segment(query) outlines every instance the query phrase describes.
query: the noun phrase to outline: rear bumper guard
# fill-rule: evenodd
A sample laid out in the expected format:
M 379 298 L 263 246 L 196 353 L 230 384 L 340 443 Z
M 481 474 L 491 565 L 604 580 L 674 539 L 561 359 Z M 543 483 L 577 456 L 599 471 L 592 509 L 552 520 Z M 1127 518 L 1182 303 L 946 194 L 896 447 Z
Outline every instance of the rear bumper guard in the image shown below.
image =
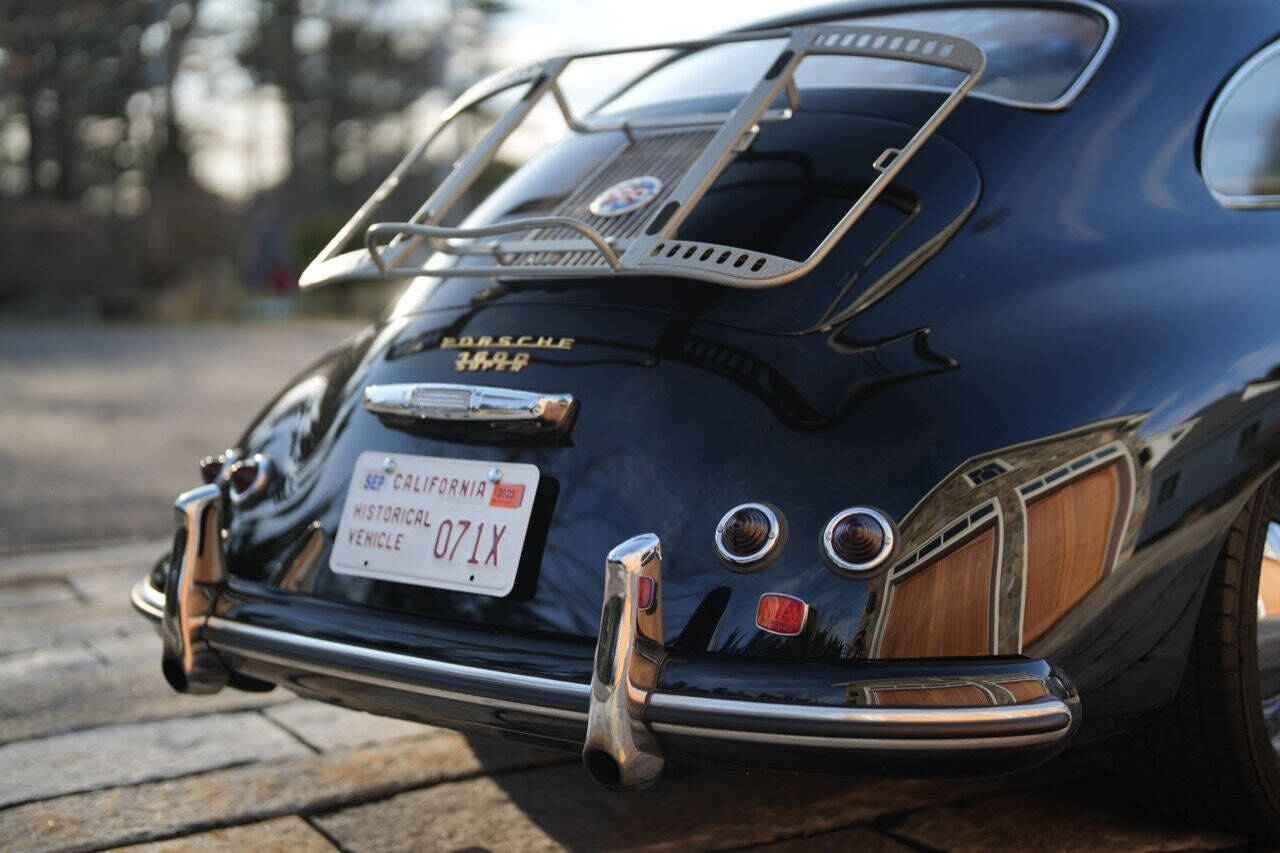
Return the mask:
M 909 686 L 902 679 L 867 679 L 870 670 L 830 667 L 830 673 L 849 672 L 848 705 L 804 704 L 661 690 L 658 685 L 666 660 L 661 634 L 661 548 L 657 537 L 649 533 L 624 542 L 608 556 L 600 632 L 590 684 L 435 660 L 250 624 L 199 610 L 213 601 L 201 584 L 200 549 L 183 548 L 166 585 L 178 595 L 176 602 L 143 579 L 132 589 L 131 602 L 140 613 L 161 624 L 167 676 L 177 660 L 187 667 L 175 687 L 212 692 L 241 674 L 298 685 L 314 679 L 377 692 L 381 709 L 398 708 L 413 718 L 456 722 L 484 714 L 507 721 L 518 720 L 525 733 L 553 732 L 582 744 L 584 761 L 593 779 L 608 788 L 628 791 L 657 780 L 667 759 L 803 770 L 807 769 L 892 770 L 898 764 L 913 773 L 933 772 L 927 763 L 959 775 L 1032 766 L 1060 751 L 1079 724 L 1079 698 L 1067 679 L 1037 660 L 993 676 L 990 667 L 973 661 L 930 662 L 919 696 L 945 695 L 947 687 L 963 687 L 967 697 L 976 689 L 991 700 L 988 705 L 879 705 L 876 693 L 901 697 Z M 732 664 L 749 671 L 756 663 L 745 659 Z M 1018 682 L 1017 693 L 1001 686 Z M 654 583 L 641 597 L 640 585 Z

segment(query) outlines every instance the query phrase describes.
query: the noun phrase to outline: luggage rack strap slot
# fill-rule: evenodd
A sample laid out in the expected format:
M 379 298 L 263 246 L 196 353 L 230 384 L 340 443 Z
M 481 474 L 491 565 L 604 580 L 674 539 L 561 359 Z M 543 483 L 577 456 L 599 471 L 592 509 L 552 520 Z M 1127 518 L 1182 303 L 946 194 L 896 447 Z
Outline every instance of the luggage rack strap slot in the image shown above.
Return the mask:
M 375 223 L 366 230 L 365 243 L 367 251 L 380 272 L 387 272 L 388 266 L 376 241 L 377 236 L 407 234 L 431 238 L 475 238 L 516 232 L 546 227 L 560 227 L 575 230 L 584 235 L 612 268 L 617 269 L 620 260 L 607 239 L 589 225 L 571 217 L 550 216 L 546 217 L 531 217 L 507 221 L 493 225 L 463 228 L 426 225 L 408 222 L 402 223 Z M 448 270 L 432 274 L 448 275 Z
M 735 287 L 760 288 L 776 286 L 803 276 L 819 264 L 982 77 L 986 62 L 982 49 L 965 39 L 940 33 L 891 27 L 818 24 L 567 55 L 498 72 L 472 86 L 445 111 L 435 128 L 406 157 L 300 277 L 302 287 L 345 280 L 426 275 L 441 277 L 499 275 L 510 278 L 665 274 Z M 679 239 L 676 232 L 742 147 L 742 141 L 760 122 L 789 120 L 801 105 L 794 74 L 802 59 L 811 55 L 886 58 L 950 68 L 965 75 L 906 143 L 883 153 L 870 166 L 878 174 L 814 250 L 801 261 L 743 248 Z M 547 94 L 551 96 L 571 130 L 578 133 L 622 132 L 633 145 L 635 130 L 699 126 L 715 127 L 711 138 L 677 180 L 659 209 L 625 215 L 649 217 L 644 227 L 621 248 L 583 220 L 568 216 L 532 217 L 473 227 L 449 227 L 440 223 L 494 159 L 501 145 Z M 559 87 L 560 75 L 573 60 L 659 50 L 693 51 L 728 43 L 785 39 L 771 65 L 730 112 L 613 122 L 575 117 Z M 525 85 L 525 92 L 466 153 L 408 222 L 370 224 L 364 233 L 365 252 L 338 254 L 430 146 L 460 113 L 503 91 Z M 550 227 L 574 230 L 586 240 L 539 240 L 537 234 L 519 241 L 476 243 L 475 238 Z M 557 252 L 594 251 L 605 263 L 567 267 L 554 262 Z M 435 263 L 443 255 L 487 255 L 496 261 L 493 267 Z M 407 262 L 424 240 L 435 252 L 421 263 Z M 391 243 L 379 246 L 376 238 L 391 235 Z M 788 106 L 780 109 L 773 105 L 781 96 Z M 524 262 L 512 264 L 511 257 L 524 257 Z

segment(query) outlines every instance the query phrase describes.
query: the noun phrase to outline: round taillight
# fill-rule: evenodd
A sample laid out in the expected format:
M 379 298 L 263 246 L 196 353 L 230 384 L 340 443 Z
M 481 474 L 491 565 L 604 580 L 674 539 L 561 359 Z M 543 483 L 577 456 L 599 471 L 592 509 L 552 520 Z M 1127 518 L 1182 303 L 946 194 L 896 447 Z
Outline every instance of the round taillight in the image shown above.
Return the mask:
M 721 519 L 715 531 L 715 546 L 720 557 L 731 568 L 736 570 L 761 568 L 773 557 L 780 553 L 786 530 L 785 522 L 779 511 L 767 504 L 753 502 L 740 505 L 728 511 Z
M 877 510 L 867 507 L 853 507 L 840 511 L 829 521 L 824 530 L 822 540 L 823 551 L 829 562 L 842 573 L 866 573 L 884 564 L 892 553 L 896 538 L 893 524 L 886 515 Z
M 253 461 L 246 461 L 232 468 L 229 474 L 230 483 L 233 490 L 237 492 L 246 492 L 251 489 L 259 474 L 258 466 Z
M 199 467 L 202 480 L 207 484 L 213 483 L 218 477 L 224 467 L 225 461 L 223 456 L 208 456 L 200 460 Z
M 202 480 L 207 484 L 213 484 L 238 461 L 240 457 L 239 451 L 235 449 L 227 449 L 221 454 L 207 456 L 200 460 L 199 467 Z
M 242 504 L 254 501 L 263 496 L 268 490 L 274 471 L 270 458 L 262 454 L 256 454 L 252 457 L 236 463 L 226 470 L 231 500 L 235 504 Z

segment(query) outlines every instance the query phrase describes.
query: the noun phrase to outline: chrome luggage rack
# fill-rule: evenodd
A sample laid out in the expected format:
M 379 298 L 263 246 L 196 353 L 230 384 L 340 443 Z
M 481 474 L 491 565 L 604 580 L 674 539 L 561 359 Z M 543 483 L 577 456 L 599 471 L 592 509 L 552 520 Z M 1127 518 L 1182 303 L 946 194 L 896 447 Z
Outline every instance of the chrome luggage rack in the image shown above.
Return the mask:
M 482 80 L 458 98 L 301 275 L 303 287 L 342 281 L 422 275 L 521 278 L 556 278 L 621 275 L 666 275 L 743 288 L 767 288 L 807 275 L 823 259 L 980 79 L 987 60 L 979 47 L 965 39 L 924 31 L 870 26 L 810 25 L 731 34 L 704 40 L 674 42 L 567 55 L 509 69 Z M 902 148 L 886 148 L 871 165 L 879 173 L 806 259 L 799 261 L 757 251 L 706 242 L 681 240 L 676 232 L 729 163 L 753 142 L 761 122 L 789 120 L 801 105 L 794 74 L 802 59 L 811 55 L 856 56 L 908 61 L 950 68 L 965 75 Z M 657 129 L 706 128 L 712 135 L 680 177 L 652 204 L 623 217 L 649 216 L 643 229 L 628 229 L 631 237 L 606 236 L 586 221 L 567 215 L 523 217 L 477 227 L 448 227 L 440 223 L 494 158 L 503 143 L 547 94 L 553 98 L 569 128 L 577 133 L 622 132 L 628 144 L 635 144 L 640 133 Z M 615 122 L 575 117 L 557 81 L 572 61 L 582 59 L 660 50 L 692 51 L 721 44 L 786 39 L 770 67 L 731 112 Z M 521 86 L 528 87 L 465 154 L 409 221 L 370 223 L 376 210 L 458 115 L 500 93 Z M 363 227 L 366 249 L 339 253 Z M 494 263 L 478 267 L 455 262 L 462 256 L 488 256 Z M 519 232 L 535 232 L 518 241 L 485 239 Z M 431 255 L 413 264 L 425 241 Z M 585 256 L 589 260 L 565 264 L 559 258 Z M 786 108 L 772 108 L 779 95 L 785 95 Z

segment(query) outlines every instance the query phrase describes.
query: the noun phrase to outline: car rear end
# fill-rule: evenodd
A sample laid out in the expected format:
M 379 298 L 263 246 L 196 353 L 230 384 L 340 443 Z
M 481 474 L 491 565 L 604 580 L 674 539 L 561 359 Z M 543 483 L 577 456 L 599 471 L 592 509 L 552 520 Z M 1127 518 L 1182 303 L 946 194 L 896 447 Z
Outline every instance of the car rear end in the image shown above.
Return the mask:
M 607 788 L 630 789 L 653 782 L 667 760 L 837 772 L 984 773 L 1030 766 L 1061 750 L 1079 724 L 1079 698 L 1068 677 L 1006 635 L 1000 619 L 1006 521 L 994 492 L 955 492 L 955 463 L 992 446 L 981 413 L 932 405 L 958 361 L 935 345 L 927 323 L 860 319 L 928 267 L 936 282 L 955 277 L 945 252 L 982 197 L 982 169 L 944 133 L 948 116 L 982 96 L 987 112 L 1037 109 L 977 85 L 989 60 L 970 40 L 886 15 L 678 46 L 681 53 L 586 119 L 508 179 L 464 220 L 450 224 L 446 209 L 489 164 L 501 139 L 483 138 L 413 220 L 373 226 L 364 209 L 307 273 L 312 282 L 400 276 L 408 286 L 384 319 L 319 360 L 270 403 L 229 451 L 205 461 L 207 484 L 178 498 L 175 550 L 132 594 L 136 608 L 161 623 L 165 675 L 177 690 L 268 689 L 273 683 L 324 701 L 582 752 L 589 772 Z M 1035 28 L 1057 20 L 1066 71 L 1023 72 L 1035 85 L 1013 93 L 1049 108 L 1088 81 L 1114 24 L 1102 11 L 1053 7 L 1024 20 L 959 9 L 934 12 L 936 24 Z M 661 80 L 684 62 L 727 63 L 745 49 L 764 62 L 743 90 L 677 98 Z M 904 83 L 802 85 L 807 52 L 823 62 L 878 60 L 942 70 Z M 905 583 L 948 560 L 983 589 L 953 609 L 929 596 L 964 595 Z M 559 98 L 550 64 L 507 78 L 518 90 Z M 369 250 L 339 251 L 367 227 Z M 1079 440 L 1095 467 L 1109 456 Z M 517 102 L 493 126 L 525 117 Z M 649 84 L 659 94 L 626 100 Z

